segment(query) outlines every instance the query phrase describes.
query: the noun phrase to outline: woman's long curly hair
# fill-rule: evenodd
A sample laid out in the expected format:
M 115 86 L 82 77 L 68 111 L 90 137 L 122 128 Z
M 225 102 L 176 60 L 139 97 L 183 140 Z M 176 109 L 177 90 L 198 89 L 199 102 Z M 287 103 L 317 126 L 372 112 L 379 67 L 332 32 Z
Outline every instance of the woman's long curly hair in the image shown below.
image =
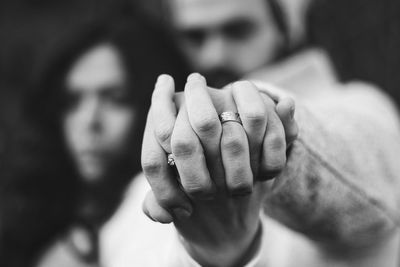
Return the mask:
M 186 64 L 165 35 L 144 18 L 136 14 L 110 16 L 110 17 L 83 25 L 77 32 L 65 36 L 48 50 L 48 55 L 43 56 L 34 76 L 32 89 L 26 99 L 23 128 L 17 131 L 23 136 L 20 138 L 12 134 L 15 157 L 6 161 L 12 163 L 5 168 L 1 168 L 2 212 L 0 223 L 0 259 L 1 266 L 29 266 L 47 245 L 76 220 L 76 211 L 79 204 L 79 195 L 87 189 L 83 185 L 66 147 L 63 137 L 61 124 L 66 98 L 64 81 L 67 73 L 76 60 L 90 49 L 100 44 L 107 43 L 116 48 L 128 73 L 130 87 L 129 100 L 137 113 L 134 132 L 132 138 L 131 154 L 119 165 L 119 170 L 99 200 L 101 209 L 95 223 L 100 225 L 112 215 L 119 203 L 123 190 L 135 173 L 140 172 L 140 152 L 147 111 L 150 105 L 151 94 L 157 76 L 162 73 L 168 73 L 174 76 L 178 88 L 182 88 L 187 72 Z M 101 187 L 94 190 L 105 190 Z

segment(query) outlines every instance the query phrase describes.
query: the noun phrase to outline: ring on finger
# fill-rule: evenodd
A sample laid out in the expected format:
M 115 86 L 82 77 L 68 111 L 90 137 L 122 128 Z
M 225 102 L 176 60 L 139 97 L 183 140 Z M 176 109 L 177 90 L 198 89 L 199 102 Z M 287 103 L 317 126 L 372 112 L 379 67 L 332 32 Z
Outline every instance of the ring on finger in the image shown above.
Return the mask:
M 230 121 L 240 123 L 238 124 L 243 125 L 240 117 L 239 113 L 228 111 L 226 112 L 221 112 L 223 113 L 219 114 L 219 118 L 221 122 L 221 124 L 225 123 Z
M 167 163 L 170 167 L 174 167 L 176 166 L 175 161 L 174 155 L 172 153 L 168 153 L 167 156 Z

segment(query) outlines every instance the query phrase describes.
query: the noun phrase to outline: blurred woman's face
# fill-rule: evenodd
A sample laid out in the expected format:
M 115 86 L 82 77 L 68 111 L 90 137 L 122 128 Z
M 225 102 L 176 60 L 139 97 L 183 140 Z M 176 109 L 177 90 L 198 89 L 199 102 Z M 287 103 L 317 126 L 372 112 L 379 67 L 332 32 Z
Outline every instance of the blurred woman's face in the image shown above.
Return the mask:
M 128 79 L 119 54 L 113 46 L 108 44 L 101 44 L 89 50 L 76 60 L 68 72 L 65 81 L 68 98 L 68 105 L 63 118 L 63 130 L 67 146 L 74 159 L 78 169 L 84 180 L 88 182 L 95 182 L 108 174 L 112 166 L 128 153 L 129 145 L 128 140 L 131 138 L 135 112 L 128 98 Z

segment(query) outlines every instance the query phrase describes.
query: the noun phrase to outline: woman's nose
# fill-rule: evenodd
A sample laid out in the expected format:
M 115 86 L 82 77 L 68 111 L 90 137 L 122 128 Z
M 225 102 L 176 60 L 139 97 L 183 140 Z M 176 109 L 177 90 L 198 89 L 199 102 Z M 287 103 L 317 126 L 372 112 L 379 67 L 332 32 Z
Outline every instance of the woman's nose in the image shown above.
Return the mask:
M 81 106 L 80 111 L 80 120 L 82 125 L 81 126 L 87 130 L 95 132 L 101 131 L 101 105 L 100 100 L 96 97 L 88 97 L 88 98 L 84 100 Z

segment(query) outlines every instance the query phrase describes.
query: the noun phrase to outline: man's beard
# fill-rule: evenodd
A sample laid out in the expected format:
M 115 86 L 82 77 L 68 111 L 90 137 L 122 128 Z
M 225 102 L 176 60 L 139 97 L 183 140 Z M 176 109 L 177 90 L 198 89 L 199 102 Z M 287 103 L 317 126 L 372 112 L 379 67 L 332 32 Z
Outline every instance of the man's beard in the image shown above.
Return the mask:
M 230 70 L 224 69 L 217 69 L 204 73 L 203 73 L 205 77 L 207 80 L 207 84 L 212 87 L 218 88 L 222 88 L 232 82 L 239 80 L 242 77 Z

